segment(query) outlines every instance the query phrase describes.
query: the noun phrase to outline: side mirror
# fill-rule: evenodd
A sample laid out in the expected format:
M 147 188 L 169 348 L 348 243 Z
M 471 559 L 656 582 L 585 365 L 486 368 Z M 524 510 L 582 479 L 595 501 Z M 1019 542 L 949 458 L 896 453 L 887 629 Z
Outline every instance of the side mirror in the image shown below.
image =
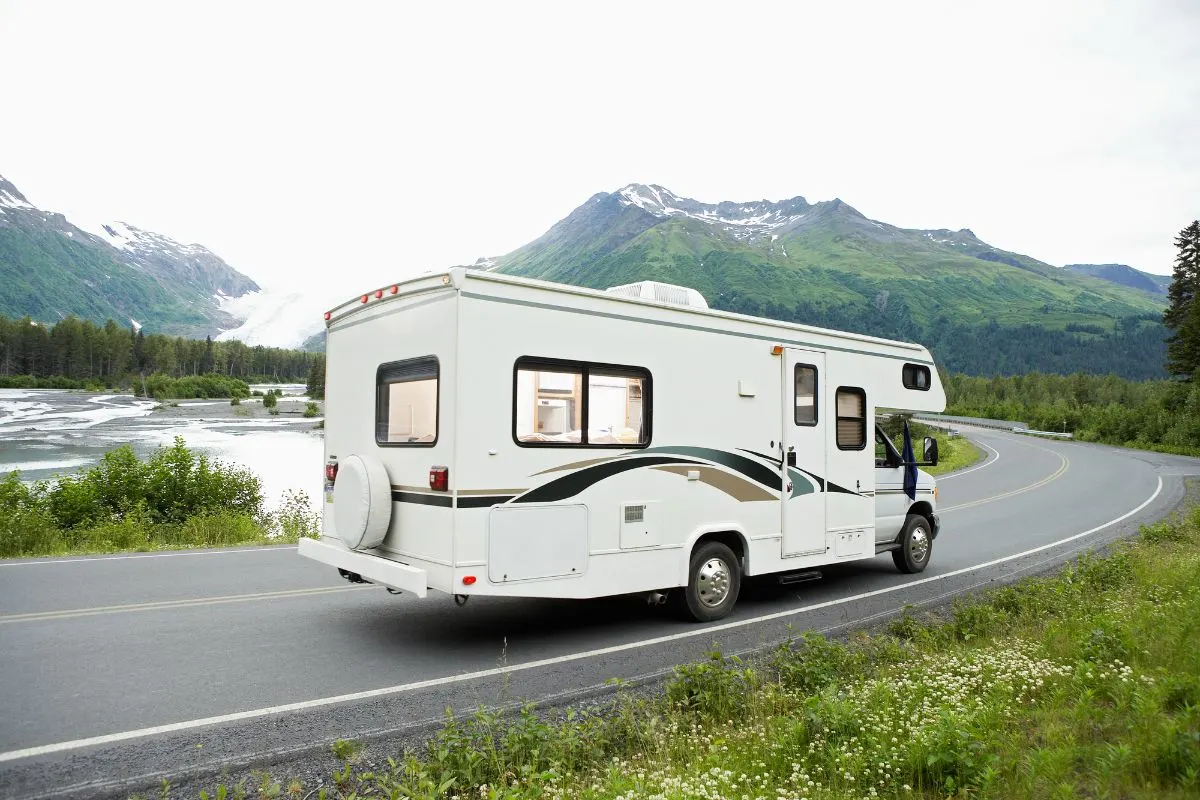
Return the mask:
M 925 437 L 923 444 L 923 460 L 931 466 L 936 466 L 938 462 L 938 445 L 936 439 L 932 437 Z

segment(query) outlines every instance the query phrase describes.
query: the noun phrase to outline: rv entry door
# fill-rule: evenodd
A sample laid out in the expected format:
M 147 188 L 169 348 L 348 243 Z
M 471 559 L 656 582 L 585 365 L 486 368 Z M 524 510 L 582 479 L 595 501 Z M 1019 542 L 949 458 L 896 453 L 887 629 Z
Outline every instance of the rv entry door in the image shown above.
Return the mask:
M 823 407 L 822 401 L 825 378 L 825 353 L 797 348 L 788 348 L 784 350 L 783 364 L 782 475 L 784 488 L 782 507 L 782 556 L 794 556 L 824 553 L 826 549 L 826 493 L 824 489 L 826 469 L 826 426 L 833 423 L 832 411 Z

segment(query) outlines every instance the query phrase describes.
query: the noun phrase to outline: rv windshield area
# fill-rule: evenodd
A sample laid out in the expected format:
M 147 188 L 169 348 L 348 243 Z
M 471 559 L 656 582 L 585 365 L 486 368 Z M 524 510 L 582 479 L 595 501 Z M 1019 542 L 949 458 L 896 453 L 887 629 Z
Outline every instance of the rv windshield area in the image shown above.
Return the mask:
M 876 424 L 875 431 L 875 459 L 876 467 L 887 467 L 898 466 L 902 460 L 901 455 L 882 429 Z

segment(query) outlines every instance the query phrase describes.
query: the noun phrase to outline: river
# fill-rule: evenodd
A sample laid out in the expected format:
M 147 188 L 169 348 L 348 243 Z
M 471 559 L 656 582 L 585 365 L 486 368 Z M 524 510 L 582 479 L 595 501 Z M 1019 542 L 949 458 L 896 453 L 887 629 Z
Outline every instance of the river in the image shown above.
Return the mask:
M 318 511 L 323 479 L 323 435 L 314 426 L 321 418 L 304 418 L 304 385 L 273 385 L 251 387 L 260 391 L 279 386 L 284 392 L 277 417 L 268 414 L 257 397 L 232 407 L 229 400 L 181 400 L 176 407 L 130 396 L 59 390 L 0 389 L 0 475 L 19 469 L 22 480 L 50 479 L 94 464 L 108 451 L 128 442 L 142 457 L 182 436 L 187 445 L 217 459 L 248 468 L 261 479 L 267 508 L 275 508 L 286 490 L 305 490 L 314 510 Z

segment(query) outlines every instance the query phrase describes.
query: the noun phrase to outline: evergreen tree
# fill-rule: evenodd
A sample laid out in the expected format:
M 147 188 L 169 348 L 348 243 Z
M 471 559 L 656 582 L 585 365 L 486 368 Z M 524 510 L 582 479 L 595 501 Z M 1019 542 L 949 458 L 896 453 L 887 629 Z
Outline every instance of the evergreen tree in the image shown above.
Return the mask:
M 1173 273 L 1173 278 L 1168 291 L 1168 307 L 1163 316 L 1164 325 L 1173 332 L 1168 341 L 1166 367 L 1171 374 L 1191 380 L 1200 368 L 1200 302 L 1196 301 L 1200 293 L 1200 220 L 1196 220 L 1180 232 L 1175 241 L 1178 250 Z

